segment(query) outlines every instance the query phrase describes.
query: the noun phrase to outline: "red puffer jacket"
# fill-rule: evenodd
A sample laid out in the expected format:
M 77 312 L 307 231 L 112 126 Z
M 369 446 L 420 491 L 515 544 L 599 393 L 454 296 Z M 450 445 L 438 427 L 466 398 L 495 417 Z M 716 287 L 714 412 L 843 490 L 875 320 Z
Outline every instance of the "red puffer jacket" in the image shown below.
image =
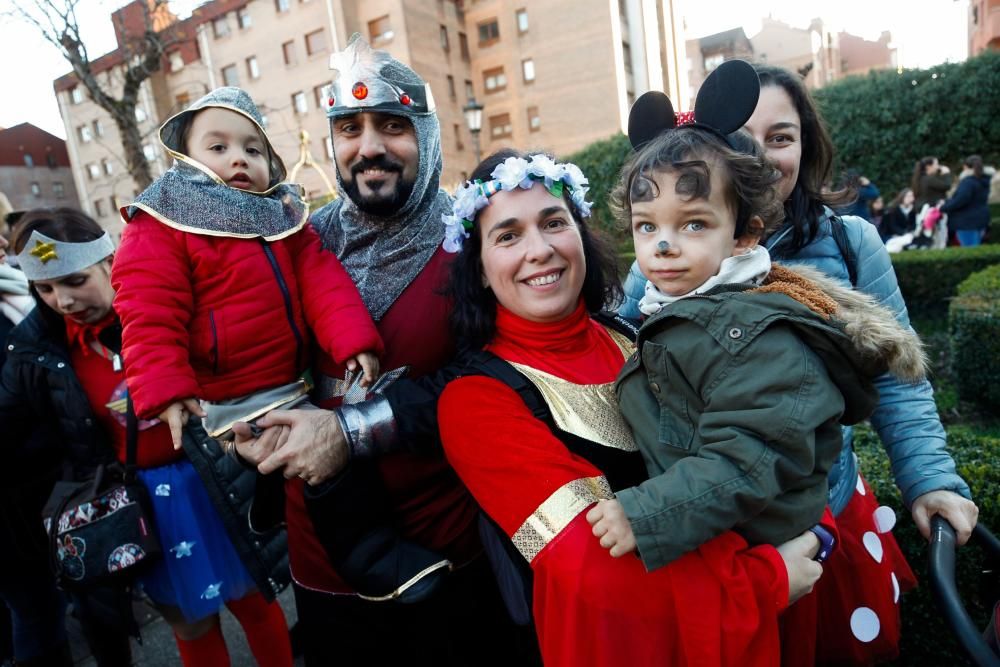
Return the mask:
M 318 236 L 310 226 L 276 242 L 192 234 L 174 229 L 139 211 L 126 226 L 113 264 L 112 283 L 117 293 L 113 304 L 123 323 L 123 352 L 127 379 L 139 417 L 154 417 L 174 401 L 192 397 L 213 401 L 235 398 L 296 380 L 309 357 L 310 329 L 322 349 L 340 362 L 364 351 L 382 354 L 382 341 L 353 283 L 334 255 L 323 250 Z

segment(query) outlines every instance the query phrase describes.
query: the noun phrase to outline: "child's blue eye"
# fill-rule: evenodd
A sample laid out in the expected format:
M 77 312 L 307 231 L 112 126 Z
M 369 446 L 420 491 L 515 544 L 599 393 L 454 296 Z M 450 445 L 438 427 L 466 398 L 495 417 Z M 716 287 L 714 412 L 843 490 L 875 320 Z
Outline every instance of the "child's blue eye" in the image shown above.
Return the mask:
M 686 226 L 689 231 L 697 232 L 705 229 L 705 224 L 701 222 L 695 221 L 687 224 Z
M 652 223 L 646 222 L 642 222 L 637 225 L 637 231 L 641 233 L 651 233 L 655 232 L 655 227 Z

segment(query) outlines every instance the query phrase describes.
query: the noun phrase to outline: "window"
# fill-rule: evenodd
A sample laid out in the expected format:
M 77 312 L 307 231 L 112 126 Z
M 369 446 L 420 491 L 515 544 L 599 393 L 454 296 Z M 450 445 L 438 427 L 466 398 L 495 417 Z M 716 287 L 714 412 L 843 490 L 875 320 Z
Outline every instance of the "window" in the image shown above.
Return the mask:
M 31 182 L 30 186 L 32 194 L 36 197 L 41 197 L 42 194 L 40 184 L 37 182 Z
M 310 56 L 327 51 L 327 47 L 324 29 L 321 28 L 305 35 L 305 40 L 307 55 Z
M 225 14 L 213 20 L 212 25 L 213 31 L 213 35 L 216 39 L 224 37 L 229 35 L 229 29 L 227 20 Z
M 62 182 L 57 181 L 52 183 L 53 189 L 53 193 L 56 198 L 63 198 L 65 194 L 64 186 Z
M 523 79 L 525 83 L 532 83 L 535 79 L 535 71 L 533 59 L 524 59 L 522 62 L 522 67 Z
M 622 45 L 623 58 L 624 68 L 625 72 L 631 75 L 633 71 L 632 64 L 631 50 L 628 42 L 623 42 Z
M 527 114 L 529 131 L 534 132 L 541 130 L 541 125 L 538 107 L 537 106 L 527 107 Z
M 104 128 L 102 123 L 99 119 L 95 119 L 92 124 L 93 125 L 94 135 L 98 137 L 102 137 L 105 135 Z
M 87 170 L 88 176 L 91 180 L 95 180 L 100 177 L 100 166 L 96 163 L 88 163 L 87 166 Z
M 260 78 L 260 71 L 258 62 L 255 56 L 251 56 L 246 58 L 245 62 L 248 78 L 252 80 Z
M 706 73 L 709 73 L 713 71 L 724 62 L 725 58 L 724 54 L 720 53 L 708 56 L 704 58 L 704 68 Z
M 291 97 L 292 104 L 294 111 L 298 114 L 304 114 L 308 112 L 306 97 L 303 92 L 300 91 L 295 93 Z
M 474 98 L 474 90 L 473 85 L 471 80 L 465 80 L 464 84 L 465 90 L 465 95 L 467 100 L 470 100 Z
M 370 41 L 373 45 L 380 44 L 390 41 L 394 35 L 390 22 L 389 16 L 386 15 L 368 22 L 368 26 Z
M 444 51 L 449 51 L 449 41 L 447 29 L 446 25 L 439 25 L 439 35 L 441 46 Z
M 512 126 L 509 112 L 489 117 L 490 129 L 490 138 L 493 140 L 510 137 L 512 136 Z
M 239 79 L 236 65 L 232 64 L 222 68 L 222 78 L 225 86 L 239 86 Z
M 522 34 L 528 31 L 529 25 L 527 11 L 526 9 L 520 9 L 516 11 L 516 21 L 519 34 Z
M 460 54 L 463 61 L 468 62 L 470 61 L 470 56 L 467 35 L 463 32 L 459 32 L 458 35 L 459 40 Z
M 479 46 L 487 46 L 499 40 L 499 27 L 497 18 L 494 18 L 478 25 Z
M 57 167 L 56 158 L 50 153 L 46 155 L 46 163 L 48 167 L 53 169 Z
M 490 93 L 502 90 L 506 87 L 506 79 L 503 66 L 486 70 L 483 72 L 485 92 Z
M 110 210 L 113 212 L 118 211 L 120 207 L 116 196 L 112 195 L 109 199 Z
M 25 153 L 23 157 L 25 165 L 30 168 L 34 167 L 34 162 L 33 157 L 30 153 Z
M 77 86 L 71 89 L 70 94 L 71 101 L 73 105 L 79 104 L 83 102 L 83 91 L 81 87 Z
M 284 13 L 289 11 L 290 7 L 290 0 L 275 0 L 275 8 L 278 13 Z
M 294 41 L 289 41 L 282 44 L 282 48 L 284 63 L 289 66 L 295 65 L 297 60 Z
M 86 143 L 90 142 L 93 138 L 93 135 L 90 126 L 86 125 L 82 125 L 77 128 L 79 139 L 80 137 L 81 142 Z
M 328 103 L 331 93 L 329 84 L 314 87 L 314 99 L 317 109 L 324 111 L 328 109 L 329 105 Z
M 142 107 L 137 106 L 135 109 L 135 113 L 136 121 L 140 123 L 144 122 L 148 117 L 146 113 Z
M 94 206 L 95 212 L 97 217 L 103 217 L 105 214 L 105 202 L 102 200 L 94 200 Z
M 325 137 L 324 144 L 325 154 L 328 160 L 332 162 L 334 160 L 334 156 L 333 145 L 331 137 L 329 135 Z
M 169 68 L 170 72 L 177 72 L 183 69 L 184 65 L 183 57 L 180 51 L 174 51 L 169 54 Z
M 103 171 L 105 175 L 111 175 L 113 171 L 113 166 L 111 162 L 106 158 L 101 160 L 101 164 Z
M 455 100 L 456 98 L 456 94 L 455 81 L 453 75 L 447 75 L 447 85 L 450 99 Z
M 250 28 L 252 25 L 252 20 L 248 10 L 245 6 L 237 11 L 237 19 L 238 25 L 241 30 Z
M 461 127 L 458 123 L 453 124 L 454 137 L 457 150 L 461 151 L 465 148 L 462 140 L 462 136 Z
M 153 145 L 149 144 L 145 144 L 142 148 L 145 159 L 150 162 L 155 161 L 156 157 L 156 151 Z

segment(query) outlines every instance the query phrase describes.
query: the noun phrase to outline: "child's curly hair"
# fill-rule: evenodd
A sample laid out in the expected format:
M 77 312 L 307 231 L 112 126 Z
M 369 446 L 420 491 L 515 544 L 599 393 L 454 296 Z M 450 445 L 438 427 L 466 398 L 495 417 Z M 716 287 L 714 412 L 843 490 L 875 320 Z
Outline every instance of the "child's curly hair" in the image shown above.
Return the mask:
M 783 205 L 774 186 L 780 178 L 780 173 L 766 158 L 758 145 L 749 134 L 741 130 L 728 135 L 729 145 L 718 134 L 695 127 L 681 127 L 663 133 L 636 152 L 623 168 L 618 183 L 611 192 L 610 205 L 615 218 L 629 230 L 631 226 L 632 200 L 657 196 L 656 185 L 649 176 L 658 172 L 673 171 L 678 173 L 676 193 L 687 199 L 707 199 L 711 193 L 711 169 L 724 169 L 727 176 L 725 198 L 736 218 L 734 238 L 745 236 L 752 217 L 758 216 L 763 222 L 763 229 L 753 230 L 766 236 L 776 229 L 784 217 Z

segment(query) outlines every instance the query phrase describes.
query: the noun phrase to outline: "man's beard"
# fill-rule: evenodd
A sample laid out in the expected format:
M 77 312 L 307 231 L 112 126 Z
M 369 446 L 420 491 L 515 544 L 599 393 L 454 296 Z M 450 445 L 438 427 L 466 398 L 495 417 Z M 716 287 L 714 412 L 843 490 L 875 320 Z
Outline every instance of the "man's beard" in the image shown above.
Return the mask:
M 397 213 L 407 201 L 414 187 L 414 181 L 403 179 L 403 165 L 384 156 L 373 159 L 363 158 L 351 168 L 351 180 L 343 183 L 345 193 L 361 211 L 374 216 L 387 217 Z M 369 188 L 373 192 L 367 196 L 361 195 L 358 183 L 358 177 L 365 169 L 377 169 L 387 172 L 396 172 L 395 186 L 390 188 L 385 181 L 369 180 Z M 373 187 L 371 183 L 378 183 L 378 187 Z

